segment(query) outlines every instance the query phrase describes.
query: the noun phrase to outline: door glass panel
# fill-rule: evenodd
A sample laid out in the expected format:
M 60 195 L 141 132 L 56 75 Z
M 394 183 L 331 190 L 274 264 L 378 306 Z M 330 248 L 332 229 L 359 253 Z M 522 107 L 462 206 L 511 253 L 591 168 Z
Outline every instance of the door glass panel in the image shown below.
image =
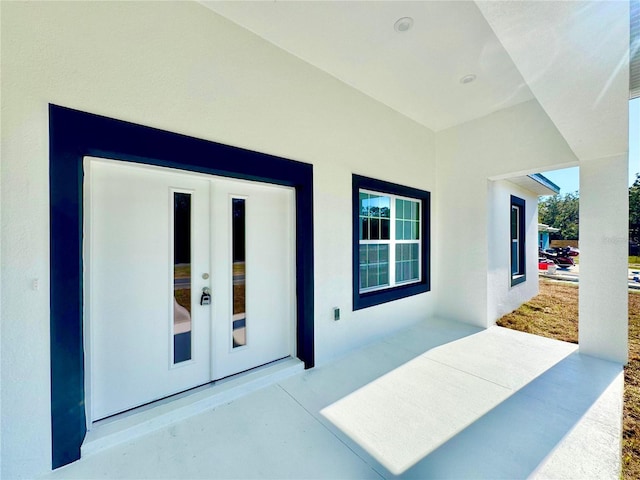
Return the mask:
M 244 346 L 247 344 L 246 337 L 246 303 L 245 299 L 246 291 L 246 276 L 245 255 L 246 249 L 245 244 L 246 240 L 245 231 L 245 200 L 233 198 L 232 201 L 232 255 L 233 263 L 232 274 L 233 296 L 232 333 L 233 348 Z
M 174 192 L 173 196 L 174 206 L 174 220 L 173 224 L 174 232 L 174 250 L 173 254 L 174 270 L 174 293 L 173 328 L 174 364 L 192 359 L 191 336 L 191 311 L 192 307 L 191 300 L 191 194 Z

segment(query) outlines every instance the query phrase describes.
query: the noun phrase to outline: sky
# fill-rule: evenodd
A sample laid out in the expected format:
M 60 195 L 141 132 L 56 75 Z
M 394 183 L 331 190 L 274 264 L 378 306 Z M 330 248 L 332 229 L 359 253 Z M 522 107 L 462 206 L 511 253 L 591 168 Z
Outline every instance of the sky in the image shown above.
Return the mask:
M 635 181 L 636 173 L 640 173 L 640 98 L 629 101 L 629 187 Z M 540 172 L 546 177 L 560 187 L 560 194 L 573 193 L 579 190 L 579 166 L 566 169 L 546 172 Z

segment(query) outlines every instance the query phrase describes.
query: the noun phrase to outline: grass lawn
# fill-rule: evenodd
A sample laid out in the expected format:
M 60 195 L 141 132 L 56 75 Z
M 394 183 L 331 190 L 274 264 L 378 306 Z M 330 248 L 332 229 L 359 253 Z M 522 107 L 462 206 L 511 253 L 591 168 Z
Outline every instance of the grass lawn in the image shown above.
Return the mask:
M 560 283 L 543 280 L 540 284 L 540 293 L 517 310 L 501 318 L 497 323 L 501 326 L 574 343 L 578 342 L 578 285 Z M 640 479 L 640 292 L 629 291 L 629 362 L 625 369 L 625 380 L 622 461 L 622 479 Z

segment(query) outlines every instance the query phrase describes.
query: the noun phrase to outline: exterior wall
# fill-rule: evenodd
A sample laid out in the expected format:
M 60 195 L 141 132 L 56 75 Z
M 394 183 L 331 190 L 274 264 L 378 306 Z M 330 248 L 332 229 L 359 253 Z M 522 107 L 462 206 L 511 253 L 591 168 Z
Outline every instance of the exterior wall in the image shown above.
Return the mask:
M 488 181 L 560 168 L 577 164 L 577 159 L 538 103 L 534 100 L 437 133 L 436 137 L 437 165 L 437 184 L 433 230 L 435 238 L 434 290 L 436 294 L 437 314 L 444 318 L 454 319 L 483 327 L 491 325 L 494 318 L 488 312 L 497 312 L 496 306 L 489 305 L 489 227 L 491 214 Z
M 488 263 L 489 267 L 487 289 L 488 294 L 487 305 L 487 321 L 492 324 L 503 315 L 514 310 L 537 294 L 539 290 L 538 270 L 537 201 L 537 195 L 519 187 L 507 181 L 490 181 L 488 185 L 488 208 L 489 212 L 488 239 Z M 511 194 L 525 200 L 525 211 L 526 281 L 511 287 L 510 252 L 510 228 Z
M 582 161 L 580 169 L 580 277 L 579 302 L 579 340 L 580 352 L 620 363 L 626 363 L 628 359 L 628 163 L 628 153 L 593 161 Z
M 50 469 L 49 300 L 48 103 L 56 104 L 314 164 L 316 363 L 323 363 L 360 345 L 426 318 L 434 312 L 434 293 L 427 293 L 351 313 L 351 173 L 356 173 L 434 192 L 436 187 L 435 136 L 432 132 L 220 17 L 196 3 L 2 2 L 2 211 L 1 332 L 2 478 L 31 478 Z M 340 306 L 343 319 L 334 323 L 331 309 Z
M 549 232 L 540 232 L 539 234 L 539 238 L 538 245 L 542 250 L 546 250 L 550 248 Z

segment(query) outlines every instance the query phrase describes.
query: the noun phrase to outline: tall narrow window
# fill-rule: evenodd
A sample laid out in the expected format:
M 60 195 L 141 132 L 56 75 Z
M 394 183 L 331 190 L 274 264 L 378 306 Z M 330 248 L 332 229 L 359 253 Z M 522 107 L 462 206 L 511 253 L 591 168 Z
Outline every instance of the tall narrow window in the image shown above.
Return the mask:
M 232 201 L 232 275 L 233 295 L 232 336 L 233 348 L 244 346 L 247 344 L 246 331 L 246 237 L 245 233 L 246 229 L 245 200 L 243 199 L 234 198 Z
M 364 308 L 411 295 L 428 291 L 428 239 L 429 235 L 428 214 L 430 193 L 428 192 L 355 175 L 353 179 L 354 217 L 354 309 Z
M 192 359 L 191 336 L 191 312 L 192 308 L 191 297 L 191 194 L 175 192 L 173 193 L 174 213 L 173 223 L 174 233 L 174 249 L 173 253 L 174 275 L 174 294 L 173 327 L 174 364 Z
M 526 262 L 525 254 L 526 250 L 525 241 L 525 201 L 519 197 L 511 196 L 511 211 L 510 220 L 511 242 L 510 248 L 511 260 L 511 285 L 513 286 L 526 281 L 526 272 L 525 268 Z

